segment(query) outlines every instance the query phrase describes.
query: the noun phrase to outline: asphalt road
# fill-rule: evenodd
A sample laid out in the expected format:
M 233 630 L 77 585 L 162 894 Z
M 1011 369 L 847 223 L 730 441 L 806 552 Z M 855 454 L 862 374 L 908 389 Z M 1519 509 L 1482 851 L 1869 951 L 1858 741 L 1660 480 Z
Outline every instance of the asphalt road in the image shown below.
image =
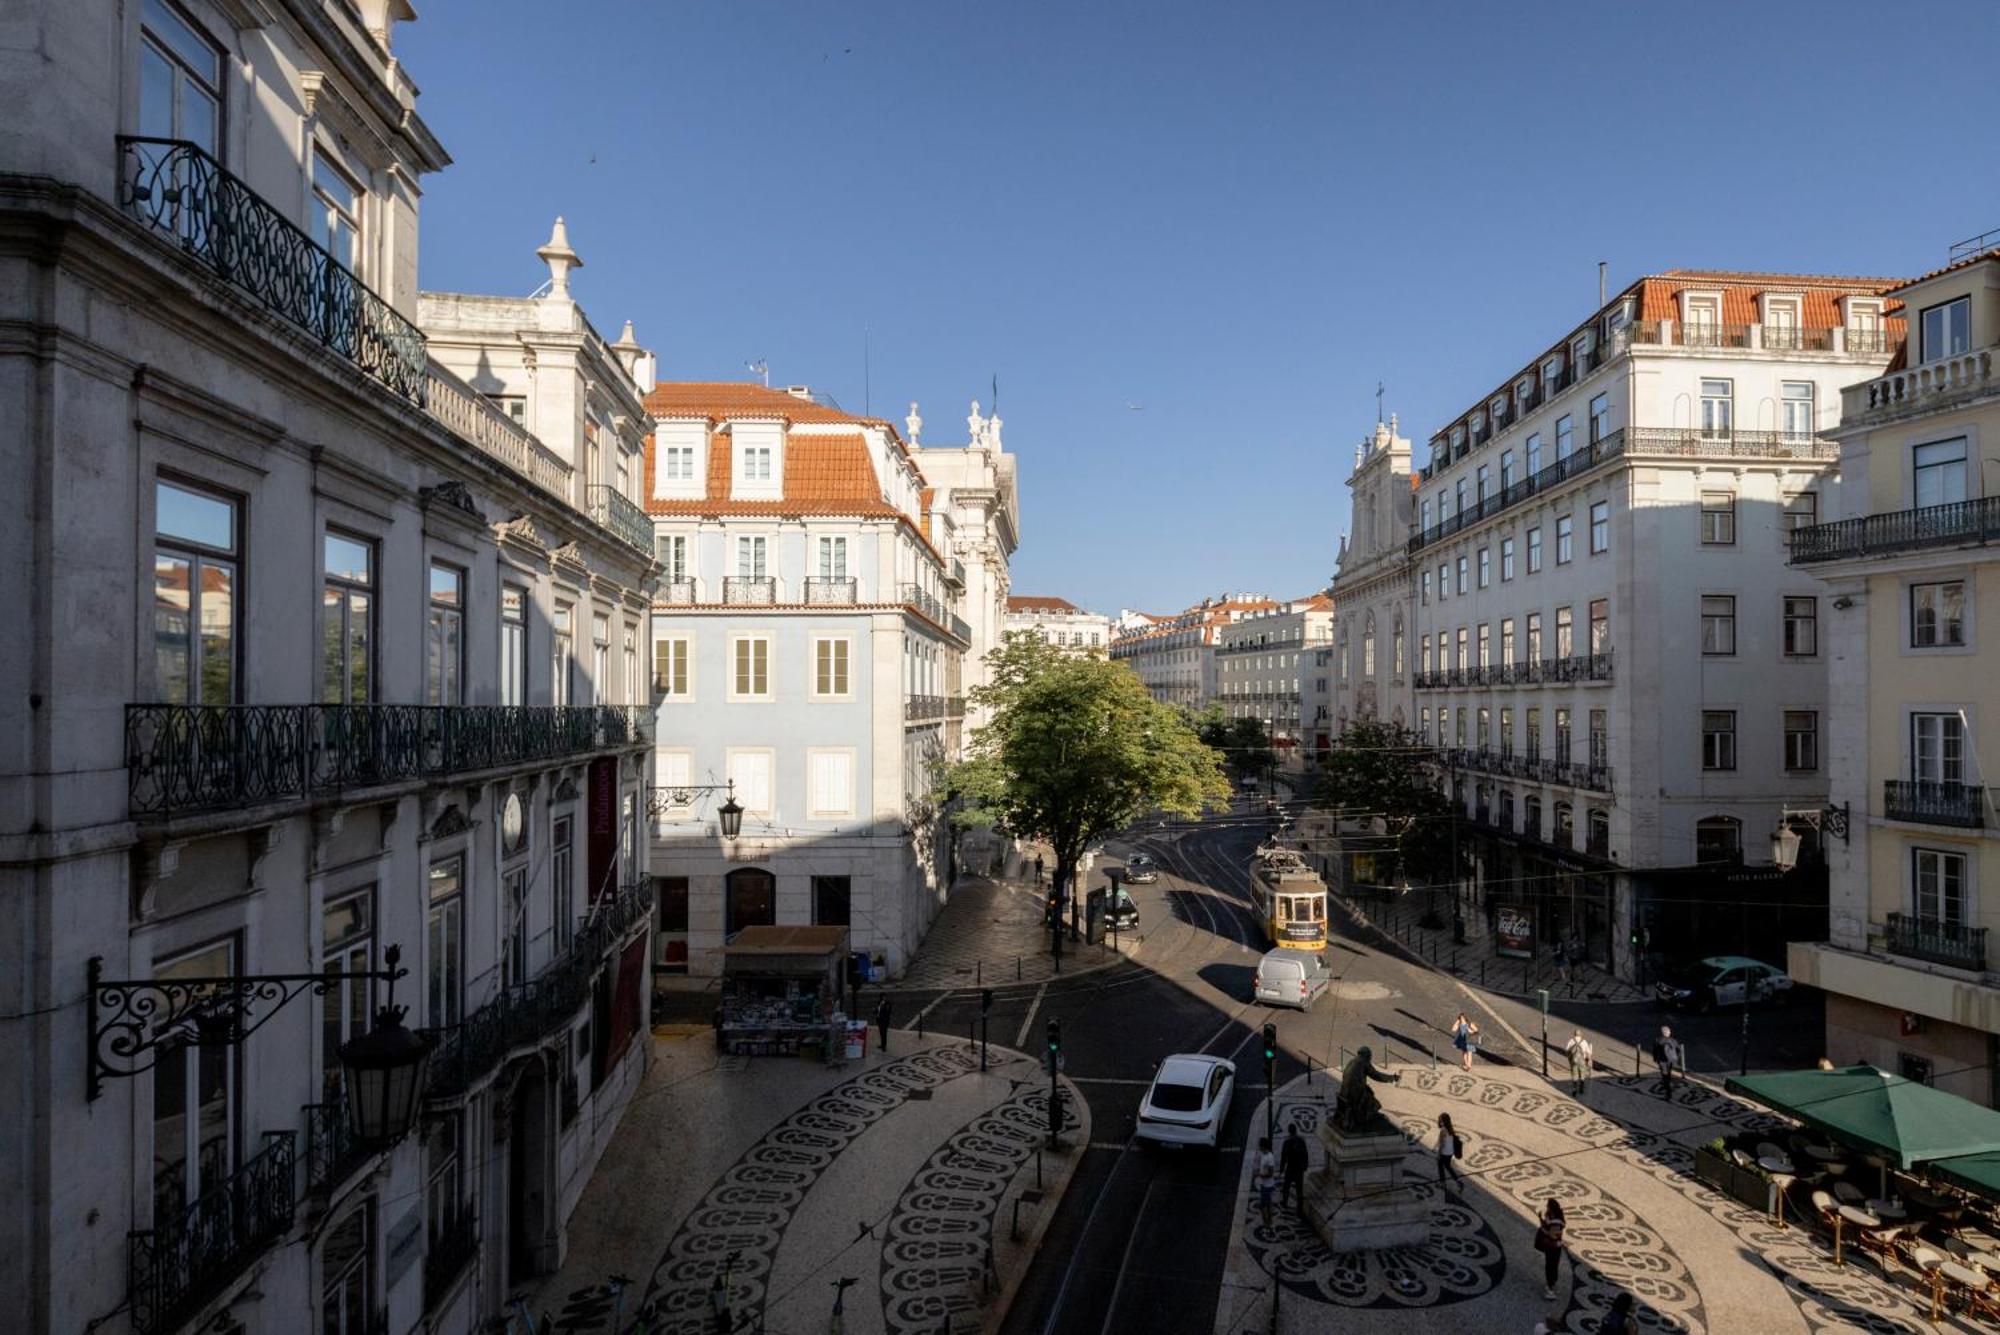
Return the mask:
M 1338 983 L 1308 1014 L 1248 1003 L 1254 963 L 1268 945 L 1248 905 L 1246 864 L 1265 827 L 1247 803 L 1191 829 L 1140 831 L 1112 845 L 1112 854 L 1144 848 L 1163 866 L 1159 884 L 1132 888 L 1146 933 L 1173 917 L 1197 930 L 1159 933 L 1136 960 L 1043 986 L 998 987 L 987 1023 L 992 1040 L 1040 1052 L 1048 1019 L 1060 1019 L 1065 1072 L 1089 1100 L 1094 1133 L 1002 1328 L 1009 1335 L 1044 1335 L 1141 1330 L 1161 1334 L 1211 1330 L 1244 1150 L 1262 1131 L 1250 1124 L 1267 1087 L 1258 1038 L 1266 1021 L 1279 1029 L 1279 1084 L 1308 1070 L 1337 1069 L 1349 1052 L 1366 1043 L 1390 1068 L 1453 1059 L 1447 1034 L 1458 1011 L 1469 1011 L 1484 1029 L 1480 1060 L 1539 1066 L 1542 1017 L 1534 1007 L 1482 994 L 1476 1003 L 1455 979 L 1415 963 L 1340 917 L 1328 958 Z M 1219 1152 L 1138 1149 L 1131 1140 L 1137 1104 L 1160 1059 L 1174 1052 L 1205 1052 L 1235 1060 L 1238 1086 Z M 1548 1018 L 1551 1042 L 1559 1045 L 1575 1024 L 1593 1036 L 1600 1064 L 1627 1071 L 1664 1020 L 1688 1043 L 1692 1070 L 1734 1072 L 1739 1059 L 1740 1015 L 1663 1015 L 1653 1006 L 1556 1001 Z M 1817 1057 L 1822 1025 L 1818 997 L 1800 996 L 1782 1010 L 1751 1015 L 1752 1066 L 1810 1065 Z M 927 1030 L 977 1034 L 979 998 L 970 993 L 898 994 L 900 1015 L 924 1009 Z

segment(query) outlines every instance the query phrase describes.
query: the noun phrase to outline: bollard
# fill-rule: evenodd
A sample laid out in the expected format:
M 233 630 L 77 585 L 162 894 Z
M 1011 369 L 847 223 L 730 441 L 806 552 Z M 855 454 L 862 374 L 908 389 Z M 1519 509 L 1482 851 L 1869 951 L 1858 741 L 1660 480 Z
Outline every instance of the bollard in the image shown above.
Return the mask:
M 1642 1073 L 1641 1064 L 1641 1049 L 1635 1044 L 1633 1049 L 1634 1065 L 1634 1074 L 1635 1080 L 1641 1077 Z
M 1479 982 L 1482 989 L 1485 985 L 1486 977 L 1486 962 L 1483 958 L 1480 962 L 1479 973 Z
M 1036 1174 L 1037 1190 L 1041 1189 L 1043 1185 L 1042 1160 L 1043 1149 L 1038 1145 L 1036 1151 Z
M 1437 1066 L 1437 1057 L 1433 1045 L 1427 1044 L 1427 1050 L 1429 1054 L 1431 1070 L 1435 1071 Z
M 1017 954 L 1016 967 L 1017 982 L 1021 981 L 1022 974 L 1021 957 Z
M 920 1039 L 925 1036 L 925 1025 L 926 1021 L 925 1012 L 920 1010 L 917 1019 L 917 1024 L 918 1034 Z
M 1020 1241 L 1019 1216 L 1021 1201 L 1020 1197 L 1016 1196 L 1013 1203 L 1012 1222 L 1010 1229 L 1010 1240 L 1016 1242 Z
M 976 986 L 983 986 L 983 961 L 976 961 L 975 966 L 975 976 Z

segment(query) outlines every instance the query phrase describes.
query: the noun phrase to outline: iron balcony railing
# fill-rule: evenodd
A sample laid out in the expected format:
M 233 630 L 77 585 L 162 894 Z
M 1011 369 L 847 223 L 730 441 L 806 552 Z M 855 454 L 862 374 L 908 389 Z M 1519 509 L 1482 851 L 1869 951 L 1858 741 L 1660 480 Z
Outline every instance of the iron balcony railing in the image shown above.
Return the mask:
M 2000 541 L 2000 494 L 1971 500 L 1803 526 L 1792 533 L 1790 561 L 1794 564 L 1853 559 L 1941 547 L 1980 545 Z
M 154 1228 L 129 1234 L 129 1304 L 134 1335 L 146 1335 L 171 1330 L 242 1272 L 261 1253 L 281 1240 L 293 1223 L 296 1201 L 295 1133 L 283 1131 L 264 1134 L 264 1148 L 227 1177 L 209 1187 L 177 1217 L 154 1221 Z
M 948 579 L 956 588 L 963 589 L 965 582 L 965 568 L 962 560 L 954 558 L 950 563 Z
M 424 1261 L 424 1289 L 426 1311 L 431 1310 L 448 1295 L 478 1253 L 480 1239 L 477 1218 L 469 1201 L 457 1201 L 439 1233 L 429 1238 Z
M 249 705 L 244 706 L 132 705 L 126 707 L 125 748 L 130 813 L 136 818 L 161 818 L 203 811 L 228 810 L 402 782 L 441 779 L 455 775 L 589 754 L 647 741 L 650 714 L 625 706 Z
M 966 697 L 962 695 L 952 695 L 945 697 L 945 715 L 949 718 L 962 718 L 966 712 Z
M 1988 795 L 1984 787 L 1960 782 L 1887 780 L 1884 785 L 1884 814 L 1889 818 L 1933 825 L 1983 829 Z
M 1890 953 L 1941 965 L 1982 972 L 1986 966 L 1986 927 L 1975 928 L 1931 917 L 1890 912 L 1886 920 L 1886 945 Z
M 659 597 L 664 604 L 680 606 L 693 605 L 699 601 L 699 592 L 697 580 L 691 578 L 663 580 L 659 586 Z
M 952 634 L 957 638 L 969 644 L 972 638 L 970 624 L 954 613 L 947 616 L 947 625 Z
M 765 576 L 724 576 L 722 601 L 726 605 L 770 605 L 776 602 L 776 578 Z
M 808 604 L 854 604 L 857 600 L 857 580 L 853 577 L 812 576 L 804 579 L 804 601 Z
M 930 721 L 945 717 L 946 702 L 944 697 L 929 695 L 913 695 L 906 698 L 905 715 L 907 721 Z
M 942 603 L 933 595 L 919 584 L 907 583 L 900 586 L 900 601 L 917 609 L 920 613 L 942 627 L 946 623 L 947 613 Z
M 531 1048 L 567 1027 L 590 997 L 592 981 L 598 969 L 624 944 L 633 927 L 646 921 L 648 899 L 639 885 L 628 886 L 594 906 L 567 950 L 536 978 L 505 989 L 457 1025 L 426 1030 L 433 1044 L 424 1097 L 447 1101 L 461 1097 L 514 1052 Z
M 599 524 L 628 545 L 649 556 L 653 553 L 655 544 L 652 523 L 646 512 L 611 485 L 595 484 L 586 488 L 589 514 Z
M 119 136 L 121 155 L 120 204 L 144 223 L 170 236 L 186 256 L 347 359 L 402 397 L 421 406 L 426 401 L 428 354 L 424 335 L 291 220 L 198 146 L 180 140 Z
M 310 1194 L 328 1192 L 346 1179 L 372 1155 L 352 1134 L 346 1100 L 343 1093 L 336 1091 L 326 1102 L 303 1105 L 306 1191 Z
M 1780 325 L 1766 324 L 1761 327 L 1761 346 L 1768 350 L 1809 351 L 1833 351 L 1833 329 L 1826 327 L 1810 328 L 1793 325 Z

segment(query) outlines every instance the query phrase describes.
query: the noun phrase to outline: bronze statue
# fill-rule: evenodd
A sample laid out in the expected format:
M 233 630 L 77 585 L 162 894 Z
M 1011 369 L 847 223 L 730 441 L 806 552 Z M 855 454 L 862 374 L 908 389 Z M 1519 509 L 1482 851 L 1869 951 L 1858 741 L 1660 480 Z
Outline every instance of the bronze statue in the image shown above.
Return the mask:
M 1388 1126 L 1387 1120 L 1382 1114 L 1379 1101 L 1368 1087 L 1368 1081 L 1397 1083 L 1401 1079 L 1399 1075 L 1384 1072 L 1375 1067 L 1370 1048 L 1363 1046 L 1344 1068 L 1338 1092 L 1334 1120 L 1337 1129 L 1350 1132 L 1362 1130 L 1379 1121 Z

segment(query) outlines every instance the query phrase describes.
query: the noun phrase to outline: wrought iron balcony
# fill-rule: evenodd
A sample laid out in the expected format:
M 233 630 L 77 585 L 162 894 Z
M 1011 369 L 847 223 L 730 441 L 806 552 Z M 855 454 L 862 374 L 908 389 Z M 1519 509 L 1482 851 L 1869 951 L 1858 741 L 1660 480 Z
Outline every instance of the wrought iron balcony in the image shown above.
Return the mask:
M 1984 971 L 1986 962 L 1986 928 L 1975 928 L 1934 918 L 1890 912 L 1886 920 L 1886 946 L 1890 953 L 1941 965 L 1975 971 Z
M 1761 347 L 1768 350 L 1807 351 L 1833 351 L 1833 332 L 1831 328 L 1809 328 L 1796 325 L 1761 325 Z
M 968 623 L 955 613 L 948 614 L 947 623 L 949 629 L 955 637 L 968 644 L 971 640 L 971 629 Z
M 837 577 L 815 576 L 804 579 L 804 601 L 809 604 L 854 604 L 857 600 L 857 580 L 853 577 Z
M 1853 518 L 1802 527 L 1792 533 L 1790 560 L 1794 564 L 1856 559 L 1936 548 L 1980 545 L 2000 541 L 2000 494 L 1972 500 Z
M 649 715 L 625 706 L 255 705 L 243 706 L 134 705 L 126 706 L 125 746 L 130 814 L 136 818 L 162 818 L 204 811 L 231 810 L 404 782 L 428 780 L 615 749 L 646 741 Z
M 945 626 L 947 614 L 943 603 L 919 584 L 907 583 L 900 586 L 900 601 L 917 609 L 920 613 L 940 626 Z
M 591 997 L 592 981 L 598 969 L 623 946 L 633 927 L 644 922 L 650 907 L 642 886 L 632 885 L 599 902 L 584 921 L 568 949 L 535 978 L 504 990 L 457 1025 L 423 1031 L 434 1041 L 424 1096 L 434 1101 L 460 1098 L 514 1052 L 531 1048 L 566 1028 Z
M 936 720 L 945 717 L 945 698 L 941 696 L 923 695 L 913 695 L 906 698 L 905 715 L 906 721 L 916 722 Z
M 965 585 L 965 568 L 962 560 L 955 558 L 950 561 L 947 579 L 956 588 L 963 589 Z
M 460 1201 L 455 1203 L 441 1231 L 429 1239 L 424 1261 L 424 1289 L 426 1310 L 432 1309 L 447 1296 L 478 1253 L 480 1238 L 476 1216 L 469 1201 Z
M 1983 786 L 1958 782 L 1889 780 L 1884 782 L 1884 814 L 1889 818 L 1933 825 L 1981 829 L 1985 823 L 1987 792 Z
M 722 602 L 727 605 L 770 605 L 776 602 L 776 580 L 767 576 L 724 576 Z
M 669 605 L 683 606 L 696 604 L 699 600 L 698 582 L 692 578 L 664 580 L 659 587 L 659 599 Z
M 195 144 L 178 140 L 119 136 L 122 165 L 119 203 L 142 222 L 171 237 L 186 256 L 343 357 L 402 397 L 421 406 L 426 401 L 428 356 L 425 336 L 292 221 Z
M 654 552 L 654 533 L 652 523 L 646 512 L 611 485 L 598 484 L 587 487 L 588 510 L 593 520 L 630 546 L 649 556 Z
M 293 1223 L 296 1200 L 295 1134 L 290 1131 L 266 1132 L 262 1150 L 171 1219 L 155 1219 L 153 1228 L 129 1234 L 129 1304 L 134 1335 L 169 1331 L 229 1283 L 261 1253 L 281 1240 Z
M 345 1095 L 337 1091 L 326 1102 L 303 1105 L 306 1156 L 305 1179 L 307 1193 L 325 1193 L 342 1183 L 371 1156 L 371 1152 L 355 1140 L 350 1125 Z

